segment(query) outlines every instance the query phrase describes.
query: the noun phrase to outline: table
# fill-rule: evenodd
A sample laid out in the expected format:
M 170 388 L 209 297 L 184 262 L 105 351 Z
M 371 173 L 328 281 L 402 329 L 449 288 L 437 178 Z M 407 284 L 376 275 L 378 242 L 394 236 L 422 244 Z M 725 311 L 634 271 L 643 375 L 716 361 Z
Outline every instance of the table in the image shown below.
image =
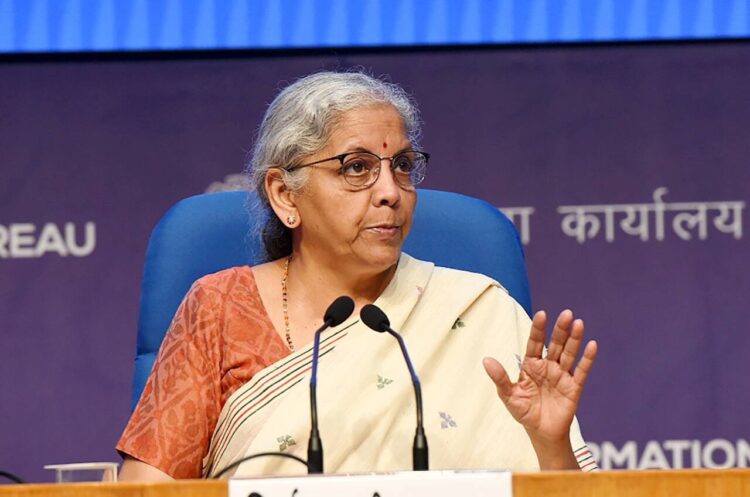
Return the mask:
M 616 471 L 604 471 L 591 473 L 573 472 L 518 473 L 513 475 L 514 497 L 599 497 L 606 496 L 629 497 L 656 496 L 680 497 L 719 496 L 750 496 L 750 469 L 730 469 L 726 470 Z M 227 481 L 184 480 L 170 483 L 106 483 L 0 485 L 0 497 L 201 497 L 225 497 L 227 493 Z

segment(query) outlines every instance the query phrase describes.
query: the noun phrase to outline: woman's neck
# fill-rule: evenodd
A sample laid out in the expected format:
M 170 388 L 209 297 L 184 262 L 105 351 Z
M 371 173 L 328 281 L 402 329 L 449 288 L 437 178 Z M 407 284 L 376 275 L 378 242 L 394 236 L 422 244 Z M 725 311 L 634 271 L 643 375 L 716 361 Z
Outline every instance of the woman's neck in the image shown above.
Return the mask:
M 305 300 L 315 308 L 323 310 L 336 298 L 342 295 L 348 295 L 354 300 L 357 309 L 368 303 L 374 302 L 386 288 L 392 279 L 396 269 L 397 263 L 381 271 L 359 267 L 353 267 L 336 261 L 322 260 L 314 255 L 301 250 L 294 253 L 289 264 L 288 281 L 291 294 L 292 288 L 296 295 L 304 296 Z

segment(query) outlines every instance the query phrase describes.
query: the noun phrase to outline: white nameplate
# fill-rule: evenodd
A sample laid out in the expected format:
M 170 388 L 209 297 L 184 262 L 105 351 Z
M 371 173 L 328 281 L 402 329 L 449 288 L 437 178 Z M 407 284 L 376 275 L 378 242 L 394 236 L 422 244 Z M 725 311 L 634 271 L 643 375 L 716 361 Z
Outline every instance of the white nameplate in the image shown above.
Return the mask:
M 512 497 L 512 479 L 510 471 L 442 471 L 402 472 L 382 474 L 330 475 L 310 475 L 290 477 L 238 478 L 229 480 L 229 497 L 329 497 L 333 496 L 352 497 L 454 497 L 458 495 L 462 497 Z

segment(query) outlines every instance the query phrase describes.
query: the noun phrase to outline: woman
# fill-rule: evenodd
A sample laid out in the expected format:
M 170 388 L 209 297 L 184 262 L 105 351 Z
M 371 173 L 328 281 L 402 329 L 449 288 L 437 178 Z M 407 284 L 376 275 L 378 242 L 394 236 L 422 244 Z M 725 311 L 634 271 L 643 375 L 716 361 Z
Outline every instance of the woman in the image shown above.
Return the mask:
M 521 308 L 497 283 L 481 275 L 435 267 L 400 252 L 410 228 L 417 199 L 416 186 L 422 179 L 429 155 L 419 151 L 420 124 L 417 109 L 401 88 L 359 73 L 319 73 L 301 79 L 283 90 L 269 106 L 260 129 L 249 170 L 267 218 L 262 235 L 270 262 L 253 267 L 232 268 L 197 280 L 178 310 L 146 388 L 117 448 L 124 457 L 122 480 L 210 477 L 233 461 L 256 452 L 279 450 L 303 456 L 309 429 L 306 373 L 309 367 L 310 343 L 326 307 L 339 295 L 350 295 L 357 305 L 352 318 L 324 335 L 319 372 L 320 429 L 324 440 L 327 472 L 410 469 L 414 398 L 397 345 L 368 330 L 358 320 L 359 308 L 373 301 L 386 311 L 394 328 L 401 330 L 422 380 L 432 468 L 504 467 L 519 470 L 579 468 L 587 452 L 574 416 L 586 377 L 596 356 L 596 342 L 587 343 L 580 363 L 574 364 L 582 342 L 583 322 L 565 310 L 556 321 L 546 357 L 542 357 L 547 316 L 539 311 L 531 321 Z M 240 465 L 237 474 L 274 474 L 301 471 L 283 458 L 269 458 Z

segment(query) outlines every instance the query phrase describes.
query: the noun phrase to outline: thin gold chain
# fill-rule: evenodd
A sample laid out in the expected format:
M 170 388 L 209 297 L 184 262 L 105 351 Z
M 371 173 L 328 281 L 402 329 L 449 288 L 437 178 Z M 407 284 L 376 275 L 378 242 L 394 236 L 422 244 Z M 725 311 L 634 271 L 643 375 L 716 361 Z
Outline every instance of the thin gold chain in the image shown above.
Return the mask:
M 290 350 L 294 353 L 295 348 L 291 337 L 288 312 L 288 299 L 287 282 L 289 265 L 292 257 L 291 255 L 285 260 L 284 270 L 281 282 L 282 292 L 282 306 L 286 341 Z

